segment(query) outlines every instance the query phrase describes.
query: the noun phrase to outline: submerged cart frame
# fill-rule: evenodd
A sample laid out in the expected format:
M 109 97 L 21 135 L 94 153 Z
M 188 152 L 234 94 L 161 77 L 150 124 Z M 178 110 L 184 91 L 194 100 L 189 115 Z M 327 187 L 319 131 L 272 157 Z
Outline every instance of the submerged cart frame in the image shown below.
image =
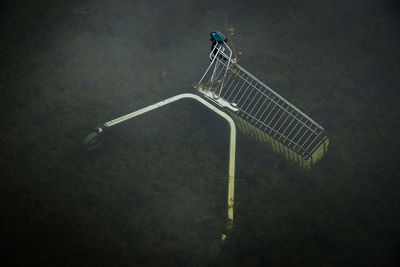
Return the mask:
M 227 208 L 227 231 L 231 230 L 233 226 L 235 164 L 236 138 L 236 129 L 235 122 L 240 130 L 255 137 L 261 141 L 269 143 L 272 149 L 299 163 L 303 168 L 308 168 L 321 158 L 327 151 L 329 140 L 323 127 L 318 124 L 243 68 L 237 64 L 236 58 L 232 58 L 232 51 L 226 43 L 227 39 L 221 32 L 215 31 L 210 33 L 212 48 L 209 57 L 211 62 L 195 88 L 199 96 L 192 94 L 180 94 L 104 123 L 84 139 L 83 143 L 88 150 L 94 150 L 103 143 L 103 135 L 106 129 L 123 122 L 181 99 L 193 99 L 199 102 L 225 119 L 230 124 L 230 135 Z M 226 238 L 226 234 L 222 234 L 222 241 Z
M 197 91 L 203 96 L 222 108 L 227 109 L 237 123 L 239 129 L 255 137 L 261 141 L 269 143 L 273 150 L 282 154 L 287 158 L 295 161 L 305 168 L 309 168 L 324 156 L 327 151 L 329 140 L 324 128 L 309 117 L 288 101 L 282 97 L 238 64 L 236 58 L 232 58 L 232 51 L 226 43 L 226 38 L 219 32 L 213 32 L 210 36 L 213 40 L 213 34 L 223 36 L 214 38 L 214 45 L 209 56 L 211 61 L 206 71 L 196 86 Z
M 103 143 L 103 135 L 106 129 L 146 113 L 182 99 L 194 99 L 223 118 L 229 123 L 230 129 L 229 161 L 228 176 L 228 186 L 227 209 L 227 230 L 230 231 L 233 226 L 234 189 L 236 146 L 236 127 L 234 122 L 230 116 L 199 96 L 194 94 L 187 93 L 185 94 L 180 94 L 133 112 L 104 123 L 102 126 L 96 128 L 94 132 L 90 133 L 84 140 L 83 142 L 87 149 L 94 150 Z M 222 233 L 222 240 L 226 239 L 226 234 Z

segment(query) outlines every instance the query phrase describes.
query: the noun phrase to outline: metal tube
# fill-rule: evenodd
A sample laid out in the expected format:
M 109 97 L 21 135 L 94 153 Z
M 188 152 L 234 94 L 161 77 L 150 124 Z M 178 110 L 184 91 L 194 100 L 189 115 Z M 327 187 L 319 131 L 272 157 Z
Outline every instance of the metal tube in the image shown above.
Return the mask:
M 267 106 L 259 117 L 260 118 L 256 120 L 259 121 L 261 122 L 261 119 L 262 117 L 269 107 L 271 103 L 272 103 L 274 102 L 270 101 L 269 102 L 268 106 Z M 257 121 L 256 124 L 254 125 L 257 125 Z
M 239 104 L 244 95 L 248 92 L 247 91 L 251 85 L 251 83 L 248 83 L 248 85 L 244 92 L 237 102 L 238 106 L 240 106 L 240 104 Z M 243 103 L 244 105 L 244 102 Z
M 247 82 L 248 81 L 243 79 L 244 81 L 242 85 L 241 86 L 232 100 L 232 102 L 236 102 L 237 103 L 235 100 L 238 95 L 241 91 L 243 87 Z
M 238 81 L 233 89 L 232 88 L 230 95 L 229 93 L 229 97 L 228 95 L 226 99 L 229 100 L 231 96 L 236 89 L 239 84 L 240 80 L 239 83 Z M 225 92 L 224 96 L 221 97 L 225 97 L 226 93 Z
M 234 122 L 232 118 L 227 114 L 216 107 L 199 96 L 193 94 L 187 93 L 177 95 L 141 109 L 104 123 L 105 127 L 110 127 L 123 122 L 127 120 L 141 115 L 145 113 L 156 109 L 181 99 L 190 98 L 195 100 L 199 102 L 225 119 L 229 123 L 230 129 L 230 136 L 229 159 L 228 182 L 227 214 L 227 227 L 229 231 L 233 227 L 234 203 L 234 191 L 235 169 L 236 138 L 236 127 Z
M 252 103 L 253 103 L 258 93 L 257 90 L 256 91 L 253 97 L 250 101 L 246 107 L 247 108 L 243 108 L 244 111 L 245 109 L 246 113 L 248 108 L 249 110 Z M 254 109 L 255 105 L 259 102 L 257 101 L 253 106 L 253 108 L 249 111 L 247 112 L 250 114 L 252 113 L 250 112 Z M 258 100 L 260 99 L 259 97 Z
M 211 59 L 211 55 L 216 48 L 216 45 L 213 50 L 210 54 L 210 59 L 212 60 L 210 64 L 206 70 L 206 71 L 203 75 L 201 79 L 199 80 L 198 84 L 200 84 L 204 78 L 210 68 L 216 59 L 216 57 L 212 58 Z M 218 50 L 218 51 L 223 48 L 219 47 Z
M 264 105 L 267 99 L 264 99 L 264 101 L 260 106 L 256 113 L 255 112 L 254 117 L 256 117 L 258 113 Z M 256 105 L 258 103 L 257 101 Z
M 252 112 L 259 102 L 261 98 L 262 97 L 259 97 L 255 104 L 254 103 L 253 107 L 249 112 L 250 115 Z M 255 113 L 254 115 L 255 117 L 257 113 Z M 261 109 L 262 104 L 260 107 Z

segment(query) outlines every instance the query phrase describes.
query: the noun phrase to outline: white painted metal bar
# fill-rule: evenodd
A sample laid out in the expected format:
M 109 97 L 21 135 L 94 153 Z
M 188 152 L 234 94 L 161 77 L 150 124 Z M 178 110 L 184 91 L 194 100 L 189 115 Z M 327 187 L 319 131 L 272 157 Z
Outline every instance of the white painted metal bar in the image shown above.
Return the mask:
M 257 96 L 258 96 L 259 90 L 256 89 L 252 99 L 250 101 L 247 105 L 248 106 L 241 108 L 246 111 L 250 108 L 251 108 L 251 110 L 247 112 L 252 113 L 250 112 L 254 109 L 255 105 L 259 102 L 257 101 L 253 106 L 252 104 L 254 101 L 256 97 Z M 258 99 L 259 101 L 260 97 L 258 97 Z M 253 94 L 254 89 L 252 92 Z M 251 95 L 250 93 L 249 96 Z
M 287 104 L 297 111 L 300 115 L 302 115 L 306 118 L 310 120 L 314 123 L 321 128 L 323 128 L 320 126 L 312 120 L 306 115 L 300 111 L 300 113 L 299 111 L 296 107 L 292 105 L 283 98 L 277 94 L 271 89 L 267 86 L 265 84 L 265 86 L 272 91 L 270 92 L 274 94 L 274 96 L 278 97 L 278 101 L 276 101 L 271 97 L 270 97 L 260 90 L 253 85 L 252 83 L 253 82 L 249 83 L 252 87 L 256 88 L 262 94 L 266 97 L 270 98 L 275 104 L 282 108 L 284 107 L 280 104 L 277 102 L 280 100 Z M 256 81 L 257 81 L 257 79 L 253 79 Z M 243 93 L 246 94 L 247 92 Z M 243 79 L 242 76 L 241 78 Z M 296 119 L 298 119 L 297 117 Z
M 301 141 L 306 134 L 307 133 L 307 129 L 306 129 L 303 134 L 298 140 L 297 142 L 300 143 L 304 143 L 302 142 Z M 310 134 L 310 136 L 311 136 L 311 135 Z M 293 139 L 294 139 L 294 138 L 293 137 Z
M 282 133 L 284 136 L 285 134 L 285 132 L 289 129 L 291 128 L 289 128 L 294 122 L 295 121 L 296 121 L 295 117 L 291 117 L 292 119 L 288 124 L 288 125 Z
M 223 49 L 222 47 L 218 47 L 218 50 L 217 47 L 213 47 L 215 48 L 211 51 L 210 55 L 211 63 L 208 67 L 205 73 L 204 73 L 202 77 L 198 83 L 200 84 L 203 80 L 206 75 L 213 64 L 215 62 L 216 58 L 217 57 L 212 58 L 211 55 L 215 50 L 216 48 L 217 50 L 217 54 Z
M 267 120 L 270 116 L 272 114 L 273 114 L 274 109 L 278 106 L 275 106 L 277 105 L 273 106 L 271 110 L 267 115 L 268 116 L 264 118 L 263 121 L 264 124 L 268 125 Z
M 244 80 L 244 81 L 240 88 L 234 97 L 232 101 L 234 102 L 238 102 L 236 100 L 236 96 L 237 98 L 240 92 L 244 86 L 246 83 L 247 85 L 247 80 Z
M 316 136 L 313 140 L 314 141 L 311 141 L 309 145 L 305 148 L 306 150 L 310 148 L 310 147 L 320 135 Z
M 295 145 L 296 146 L 301 147 L 300 145 L 295 142 L 294 142 L 286 137 L 279 133 L 277 133 L 278 135 L 283 136 L 281 137 L 287 140 L 291 143 Z M 260 122 L 264 127 L 265 125 L 265 129 L 267 129 L 267 128 L 271 131 L 275 133 L 277 132 L 275 131 L 277 130 L 275 130 L 269 126 L 261 122 Z M 251 114 L 250 117 L 252 117 Z
M 238 116 L 258 129 L 289 148 L 300 155 L 306 158 L 315 150 L 316 141 L 324 139 L 325 132 L 323 128 L 296 107 L 290 103 L 239 65 L 231 58 L 231 54 L 225 52 L 225 48 L 230 48 L 223 42 L 224 50 L 214 48 L 213 56 L 214 62 L 210 63 L 214 68 L 207 67 L 207 74 L 202 77 L 213 77 L 213 83 L 218 78 L 217 87 L 220 98 L 234 106 L 237 110 Z M 205 81 L 203 88 L 215 88 L 210 79 L 204 79 Z
M 275 128 L 275 127 L 281 119 L 283 115 L 287 115 L 287 111 L 285 110 L 283 110 L 281 115 L 272 127 Z M 283 124 L 284 123 L 280 124 L 283 125 Z M 280 129 L 276 130 L 279 131 L 279 130 Z
M 297 126 L 299 123 L 299 121 L 297 121 L 295 125 L 292 129 L 287 136 L 287 139 L 291 140 L 291 138 L 289 138 L 291 134 Z
M 319 135 L 315 135 L 313 140 L 307 147 L 305 147 L 307 143 L 307 141 L 314 135 L 308 135 L 308 136 L 304 142 L 303 143 L 303 148 L 304 146 L 306 151 L 312 143 L 313 142 L 314 142 L 315 139 L 319 137 Z
M 288 116 L 286 117 L 286 118 L 278 129 L 277 131 L 280 132 L 280 130 L 284 124 L 285 124 L 289 117 L 290 119 L 290 116 Z M 283 135 L 283 132 L 282 133 Z
M 244 69 L 240 66 L 241 65 L 236 64 L 239 69 L 243 71 L 243 73 L 244 73 L 249 76 L 258 83 L 262 85 L 265 89 L 266 88 L 276 96 L 283 101 L 294 108 L 295 110 L 309 120 L 323 129 L 322 126 L 321 126 L 313 120 L 300 110 L 278 94 L 276 92 L 266 85 L 261 81 Z M 221 52 L 222 55 L 226 57 L 229 57 L 223 52 Z M 236 63 L 231 60 L 231 64 Z
M 228 49 L 230 53 L 228 58 L 227 56 L 226 59 L 227 59 L 229 63 L 226 64 L 229 64 L 232 60 L 232 54 L 233 52 L 228 45 L 224 42 L 221 42 L 225 45 L 223 46 Z M 228 68 L 225 68 L 224 76 L 222 80 L 221 87 L 220 85 L 220 90 L 218 94 L 220 95 L 224 87 L 225 80 L 227 72 L 228 72 Z M 225 50 L 222 50 L 222 54 L 224 51 Z
M 225 87 L 227 88 L 224 88 L 225 93 L 221 96 L 223 97 L 225 96 L 227 92 L 229 92 L 230 89 L 232 85 L 236 84 L 235 88 L 237 85 L 237 83 L 235 83 L 235 78 L 233 76 L 235 76 L 231 73 L 228 78 L 226 82 L 226 86 Z M 228 84 L 227 86 L 228 82 L 230 82 L 230 83 L 229 87 Z M 231 81 L 232 76 L 234 78 Z
M 245 96 L 247 92 L 251 85 L 251 83 L 248 83 L 248 85 L 243 94 L 242 94 L 237 102 L 239 104 L 241 100 L 243 97 L 244 96 Z
M 240 83 L 236 83 L 235 87 L 231 90 L 229 96 L 225 99 L 229 99 L 238 86 L 239 84 Z M 226 91 L 224 95 L 221 97 L 225 97 L 225 95 L 230 91 Z
M 252 109 L 248 112 L 251 114 L 255 108 L 256 108 L 258 103 L 260 102 L 261 98 L 262 97 L 259 97 L 256 102 L 253 106 Z M 253 115 L 256 116 L 256 114 Z M 261 109 L 261 106 L 260 107 Z
M 301 125 L 301 128 L 297 131 L 296 132 L 293 138 L 288 138 L 290 141 L 294 143 L 295 142 L 295 138 L 300 132 L 304 127 L 304 125 Z
M 154 104 L 133 112 L 104 123 L 105 127 L 110 127 L 143 114 L 161 107 L 174 102 L 178 100 L 188 98 L 193 99 L 199 102 L 205 106 L 209 109 L 213 111 L 223 118 L 229 123 L 230 129 L 230 136 L 229 159 L 228 182 L 227 212 L 227 227 L 230 231 L 233 225 L 234 211 L 234 191 L 235 169 L 236 138 L 236 127 L 234 122 L 232 118 L 224 112 L 219 109 L 201 97 L 194 94 L 185 93 L 164 100 Z
M 270 125 L 274 122 L 273 121 L 278 114 L 280 110 L 279 107 L 278 109 L 275 113 L 275 114 L 272 118 L 268 123 L 268 125 Z M 274 126 L 270 126 L 273 128 L 274 128 Z
M 267 107 L 266 107 L 262 113 L 258 118 L 261 118 L 256 120 L 258 121 L 261 121 L 261 119 L 264 114 L 268 109 L 272 102 L 273 101 L 269 101 L 269 103 Z
M 267 99 L 264 99 L 263 103 L 261 104 L 259 108 L 254 115 L 254 117 L 257 117 L 257 115 L 261 109 L 264 105 Z

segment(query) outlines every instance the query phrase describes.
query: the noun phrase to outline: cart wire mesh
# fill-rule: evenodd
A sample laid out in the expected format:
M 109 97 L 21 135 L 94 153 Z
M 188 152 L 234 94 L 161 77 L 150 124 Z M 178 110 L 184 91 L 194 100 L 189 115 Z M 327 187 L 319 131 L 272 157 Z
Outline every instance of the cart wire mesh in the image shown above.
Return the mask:
M 236 109 L 235 114 L 243 120 L 288 148 L 306 160 L 323 144 L 325 154 L 325 143 L 329 143 L 325 129 L 309 117 L 243 68 L 233 59 L 224 53 L 224 50 L 222 46 L 215 48 L 210 54 L 211 63 L 199 82 L 198 87 L 206 90 L 211 91 L 214 99 L 221 99 L 227 102 Z

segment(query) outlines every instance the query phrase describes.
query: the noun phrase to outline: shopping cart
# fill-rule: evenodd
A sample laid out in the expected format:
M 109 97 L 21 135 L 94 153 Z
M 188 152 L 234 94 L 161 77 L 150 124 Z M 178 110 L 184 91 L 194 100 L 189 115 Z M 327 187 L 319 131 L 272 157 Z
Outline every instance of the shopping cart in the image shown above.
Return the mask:
M 210 34 L 213 45 L 209 55 L 211 62 L 195 88 L 199 94 L 221 108 L 227 110 L 234 119 L 240 129 L 262 141 L 269 143 L 274 150 L 297 162 L 303 167 L 308 168 L 324 156 L 327 151 L 329 140 L 325 129 L 266 85 L 251 74 L 238 64 L 236 58 L 232 58 L 232 49 L 226 44 L 227 39 L 221 32 L 215 31 Z
M 323 127 L 318 124 L 243 68 L 237 63 L 236 58 L 232 58 L 232 51 L 227 44 L 227 39 L 220 31 L 212 31 L 210 35 L 212 43 L 212 47 L 209 57 L 211 62 L 195 88 L 198 95 L 188 93 L 180 94 L 146 107 L 101 124 L 82 141 L 87 150 L 94 150 L 102 144 L 104 133 L 110 127 L 182 99 L 192 99 L 199 102 L 229 122 L 230 132 L 227 212 L 227 231 L 232 230 L 233 224 L 236 136 L 236 125 L 245 133 L 252 135 L 261 141 L 269 143 L 273 150 L 297 162 L 303 167 L 308 168 L 321 158 L 327 151 L 329 140 Z M 222 241 L 227 235 L 222 234 Z

